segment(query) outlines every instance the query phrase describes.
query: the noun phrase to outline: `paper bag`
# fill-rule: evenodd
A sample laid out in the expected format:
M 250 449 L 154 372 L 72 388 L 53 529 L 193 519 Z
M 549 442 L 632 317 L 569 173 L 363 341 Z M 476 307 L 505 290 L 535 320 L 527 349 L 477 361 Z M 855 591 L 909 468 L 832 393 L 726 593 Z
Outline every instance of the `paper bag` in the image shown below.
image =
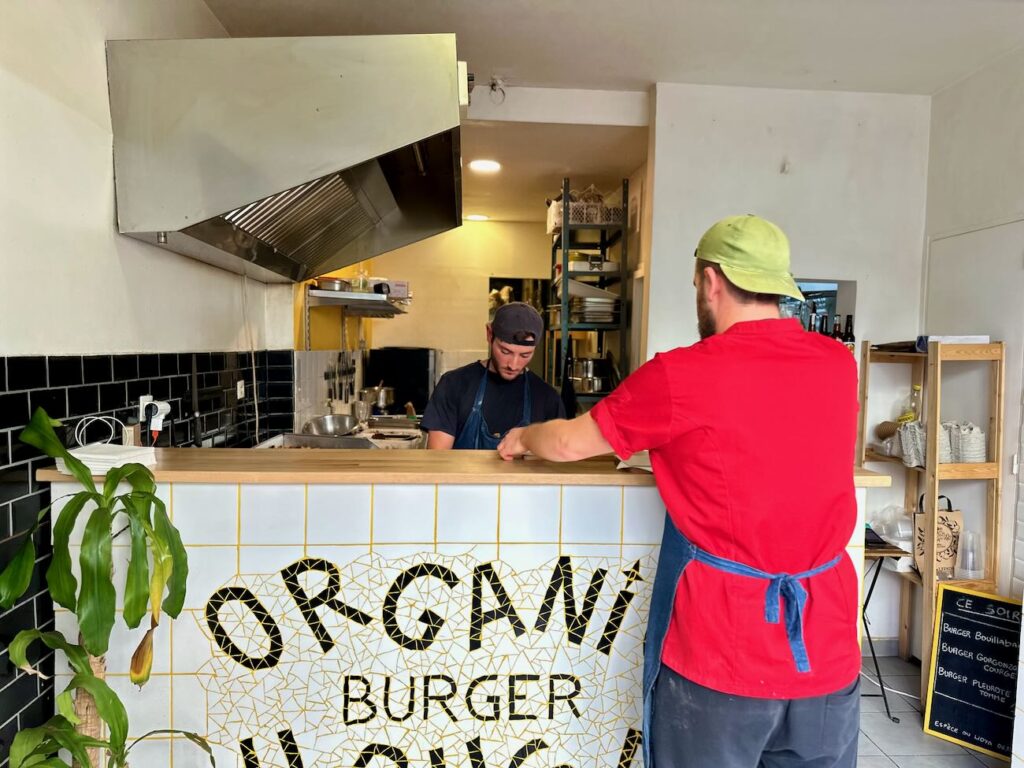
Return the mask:
M 939 497 L 939 507 L 945 498 L 945 509 L 937 510 L 938 519 L 936 528 L 935 559 L 934 566 L 937 580 L 953 579 L 963 524 L 963 516 L 961 511 L 953 509 L 950 499 L 943 495 Z M 915 516 L 915 542 L 914 563 L 919 572 L 924 576 L 928 573 L 925 562 L 925 519 L 923 507 L 924 495 L 921 495 L 917 512 Z

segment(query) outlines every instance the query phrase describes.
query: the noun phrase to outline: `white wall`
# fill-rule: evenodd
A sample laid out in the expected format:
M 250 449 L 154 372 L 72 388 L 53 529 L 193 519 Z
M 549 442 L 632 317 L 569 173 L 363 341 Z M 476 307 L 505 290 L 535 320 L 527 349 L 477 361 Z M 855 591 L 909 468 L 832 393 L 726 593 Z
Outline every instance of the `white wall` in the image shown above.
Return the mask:
M 857 338 L 894 339 L 916 334 L 928 156 L 929 104 L 928 97 L 668 84 L 659 83 L 654 90 L 654 210 L 648 355 L 696 340 L 692 284 L 693 252 L 701 234 L 711 223 L 727 215 L 755 212 L 777 222 L 791 239 L 794 274 L 804 278 L 834 278 L 858 281 Z
M 395 346 L 413 346 L 439 348 L 448 351 L 486 349 L 485 325 L 488 318 L 488 283 L 490 276 L 551 279 L 551 242 L 543 223 L 465 222 L 461 227 L 373 259 L 372 272 L 374 276 L 409 281 L 415 297 L 407 315 L 388 320 L 373 320 L 372 343 L 374 347 Z
M 81 0 L 73 1 L 5 2 L 0 30 L 0 297 L 0 355 L 154 351 L 233 350 L 249 347 L 243 319 L 242 278 L 118 235 L 115 228 L 111 139 L 104 43 L 106 39 L 224 37 L 225 31 L 201 0 Z M 269 287 L 249 281 L 248 308 L 253 341 L 258 348 L 292 346 L 291 286 Z
M 1021 85 L 1024 74 L 1024 48 L 1020 48 L 988 67 L 933 97 L 928 191 L 927 230 L 929 236 L 939 236 L 981 226 L 1003 223 L 1024 217 L 1024 89 Z
M 755 212 L 778 223 L 791 239 L 795 276 L 857 281 L 856 338 L 886 341 L 913 337 L 917 334 L 928 158 L 929 106 L 928 97 L 690 85 L 658 83 L 654 90 L 649 158 L 653 158 L 653 225 L 649 271 L 648 355 L 697 340 L 692 280 L 693 252 L 704 229 L 726 215 Z M 895 637 L 898 631 L 897 582 L 893 574 L 883 574 L 871 604 L 872 631 L 877 638 Z M 868 424 L 887 418 L 889 409 L 905 392 L 907 379 L 892 371 L 877 371 Z M 874 489 L 868 494 L 867 517 L 887 504 L 903 504 L 903 484 L 897 481 L 891 489 Z
M 979 274 L 988 272 L 988 283 L 978 282 L 971 294 L 975 305 L 969 316 L 973 329 L 1007 341 L 1003 516 L 1000 588 L 1019 597 L 1024 587 L 1024 484 L 1010 473 L 1013 454 L 1022 451 L 1021 418 L 1024 325 L 1019 294 L 1015 302 L 1006 296 L 1005 286 L 1024 282 L 1024 242 L 1020 239 L 1024 226 L 1024 62 L 1024 48 L 1020 48 L 984 69 L 933 97 L 927 226 L 929 245 L 928 282 L 935 285 L 968 279 L 975 283 Z M 951 302 L 933 301 L 927 308 L 927 326 L 943 332 L 960 309 Z M 991 272 L 996 263 L 1003 272 Z

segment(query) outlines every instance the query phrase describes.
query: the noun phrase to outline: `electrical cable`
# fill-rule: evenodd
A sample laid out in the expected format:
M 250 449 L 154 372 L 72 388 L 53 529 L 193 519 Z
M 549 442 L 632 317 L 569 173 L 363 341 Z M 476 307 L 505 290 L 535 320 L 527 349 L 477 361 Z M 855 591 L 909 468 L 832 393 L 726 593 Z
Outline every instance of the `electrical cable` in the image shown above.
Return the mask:
M 255 412 L 255 442 L 260 443 L 260 423 L 259 400 L 256 373 L 256 351 L 249 319 L 247 295 L 247 274 L 243 268 L 242 279 L 242 297 L 243 319 L 250 352 L 250 363 L 252 386 L 252 395 Z
M 878 686 L 888 692 L 920 701 L 920 697 L 921 696 L 880 685 L 879 682 L 863 671 L 861 671 L 860 675 L 872 683 Z
M 112 443 L 117 437 L 117 433 L 116 426 L 119 425 L 123 430 L 127 429 L 126 425 L 114 416 L 86 416 L 78 422 L 73 433 L 73 439 L 78 446 L 84 446 L 85 431 L 92 424 L 98 422 L 105 424 L 110 429 L 110 434 L 105 440 L 95 441 L 102 443 Z

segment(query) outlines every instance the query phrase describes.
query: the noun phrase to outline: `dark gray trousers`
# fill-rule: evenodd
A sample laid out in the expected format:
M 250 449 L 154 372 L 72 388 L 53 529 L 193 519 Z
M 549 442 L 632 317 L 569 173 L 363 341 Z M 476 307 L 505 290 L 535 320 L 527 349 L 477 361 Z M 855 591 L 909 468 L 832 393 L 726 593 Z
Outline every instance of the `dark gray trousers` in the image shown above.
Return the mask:
M 856 768 L 859 728 L 859 680 L 831 695 L 801 699 L 773 700 L 728 695 L 693 683 L 662 665 L 654 691 L 654 711 L 651 734 L 653 760 L 656 768 Z

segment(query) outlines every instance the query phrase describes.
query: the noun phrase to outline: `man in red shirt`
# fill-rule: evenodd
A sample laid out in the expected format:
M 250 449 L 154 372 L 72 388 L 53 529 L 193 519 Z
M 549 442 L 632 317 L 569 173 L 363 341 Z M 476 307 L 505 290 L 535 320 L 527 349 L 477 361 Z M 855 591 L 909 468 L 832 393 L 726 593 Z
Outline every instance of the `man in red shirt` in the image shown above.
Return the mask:
M 853 475 L 857 404 L 857 366 L 845 346 L 821 334 L 805 333 L 797 319 L 779 319 L 778 297 L 803 298 L 789 272 L 789 243 L 777 225 L 755 216 L 734 216 L 718 222 L 704 234 L 696 251 L 695 285 L 700 343 L 656 355 L 585 415 L 510 431 L 497 449 L 506 460 L 529 452 L 550 460 L 569 461 L 613 451 L 622 458 L 648 448 L 655 479 L 668 513 L 649 614 L 644 669 L 644 748 L 646 768 L 744 768 L 773 767 L 855 768 L 859 722 L 858 589 L 856 571 L 844 551 L 857 519 Z

